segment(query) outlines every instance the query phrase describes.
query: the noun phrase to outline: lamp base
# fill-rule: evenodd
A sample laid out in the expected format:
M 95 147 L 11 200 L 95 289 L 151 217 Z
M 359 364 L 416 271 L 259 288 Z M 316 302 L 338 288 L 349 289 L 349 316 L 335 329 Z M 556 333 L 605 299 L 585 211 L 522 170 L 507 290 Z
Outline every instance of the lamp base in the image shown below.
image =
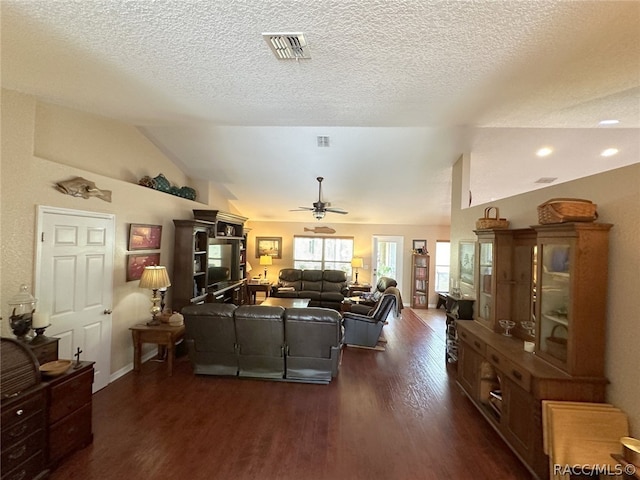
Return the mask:
M 161 322 L 158 318 L 154 317 L 149 321 L 145 324 L 148 326 L 157 326 L 161 324 Z

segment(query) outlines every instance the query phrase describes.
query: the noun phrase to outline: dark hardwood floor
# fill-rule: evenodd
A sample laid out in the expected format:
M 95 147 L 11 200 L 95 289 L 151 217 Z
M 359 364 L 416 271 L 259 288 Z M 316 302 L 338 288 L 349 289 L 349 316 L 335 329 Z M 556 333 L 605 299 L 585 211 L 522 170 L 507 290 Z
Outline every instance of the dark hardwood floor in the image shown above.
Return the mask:
M 477 480 L 530 479 L 530 474 L 464 396 L 446 367 L 442 332 L 435 332 L 408 309 L 404 309 L 402 317 L 383 328 L 388 342 L 385 352 L 345 348 L 339 376 L 328 386 L 201 376 L 195 376 L 186 357 L 178 358 L 173 377 L 167 377 L 164 363 L 146 362 L 139 374 L 129 373 L 93 396 L 94 443 L 76 453 L 51 474 L 51 480 L 82 479 L 257 479 L 264 480 L 385 479 L 390 480 L 473 479 Z M 444 316 L 443 310 L 430 310 L 430 314 Z

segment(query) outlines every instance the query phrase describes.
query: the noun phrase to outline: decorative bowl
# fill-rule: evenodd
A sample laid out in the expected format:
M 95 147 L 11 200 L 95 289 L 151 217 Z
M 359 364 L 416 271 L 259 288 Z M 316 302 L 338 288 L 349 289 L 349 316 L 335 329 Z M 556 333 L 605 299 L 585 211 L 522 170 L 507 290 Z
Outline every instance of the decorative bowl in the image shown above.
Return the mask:
M 630 437 L 622 437 L 620 441 L 623 447 L 623 456 L 626 461 L 636 466 L 640 466 L 640 440 Z
M 57 376 L 62 374 L 66 372 L 72 364 L 72 360 L 57 360 L 50 362 L 46 363 L 40 366 L 40 372 L 45 375 L 50 376 Z

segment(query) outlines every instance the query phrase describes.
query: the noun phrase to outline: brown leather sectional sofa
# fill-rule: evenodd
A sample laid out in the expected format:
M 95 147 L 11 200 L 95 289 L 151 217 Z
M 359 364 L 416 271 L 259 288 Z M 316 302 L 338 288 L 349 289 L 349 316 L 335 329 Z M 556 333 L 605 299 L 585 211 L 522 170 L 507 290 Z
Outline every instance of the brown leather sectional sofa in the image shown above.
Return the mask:
M 337 374 L 344 333 L 340 314 L 336 311 L 324 308 L 284 308 L 277 306 L 245 305 L 238 307 L 230 304 L 208 303 L 184 307 L 182 311 L 185 323 L 185 340 L 189 356 L 196 374 L 215 375 L 226 375 L 311 383 L 329 383 Z
M 348 292 L 346 272 L 339 270 L 306 270 L 288 268 L 280 270 L 278 282 L 272 289 L 271 295 L 280 298 L 310 298 L 309 307 L 322 307 L 331 308 L 340 311 L 341 304 Z

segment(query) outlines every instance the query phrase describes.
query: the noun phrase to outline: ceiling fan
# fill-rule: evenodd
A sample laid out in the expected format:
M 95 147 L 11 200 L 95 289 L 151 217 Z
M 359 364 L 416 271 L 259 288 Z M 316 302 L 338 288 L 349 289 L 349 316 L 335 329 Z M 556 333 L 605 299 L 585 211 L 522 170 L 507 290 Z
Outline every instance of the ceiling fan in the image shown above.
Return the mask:
M 334 208 L 330 207 L 330 202 L 322 202 L 322 185 L 323 177 L 317 177 L 317 181 L 319 182 L 319 188 L 318 201 L 313 203 L 313 207 L 301 207 L 290 211 L 298 211 L 307 210 L 312 211 L 314 217 L 318 220 L 323 219 L 327 212 L 334 213 L 343 214 L 347 214 L 348 212 L 342 209 L 338 208 Z

